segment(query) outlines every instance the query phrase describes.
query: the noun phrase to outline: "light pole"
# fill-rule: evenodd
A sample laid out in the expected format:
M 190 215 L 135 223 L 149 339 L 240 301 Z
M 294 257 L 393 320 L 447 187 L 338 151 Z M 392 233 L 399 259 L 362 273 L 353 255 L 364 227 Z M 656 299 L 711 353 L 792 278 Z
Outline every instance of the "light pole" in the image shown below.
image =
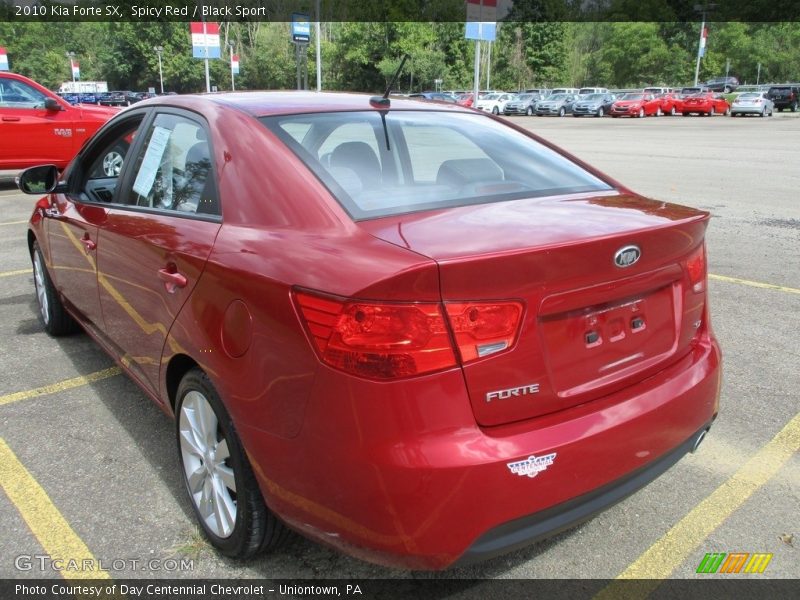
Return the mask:
M 163 96 L 164 93 L 163 79 L 162 62 L 162 54 L 163 50 L 164 50 L 162 46 L 156 46 L 152 49 L 157 53 L 158 59 L 159 68 L 160 86 L 160 91 Z
M 69 51 L 71 52 L 66 52 L 65 55 L 69 60 L 70 66 L 70 70 L 72 78 L 73 84 L 74 84 L 76 80 L 75 77 L 75 73 L 73 61 L 75 54 L 76 53 Z
M 229 49 L 230 63 L 231 85 L 231 91 L 235 91 L 234 70 L 234 56 L 233 52 L 234 48 L 234 44 L 231 42 L 228 43 Z

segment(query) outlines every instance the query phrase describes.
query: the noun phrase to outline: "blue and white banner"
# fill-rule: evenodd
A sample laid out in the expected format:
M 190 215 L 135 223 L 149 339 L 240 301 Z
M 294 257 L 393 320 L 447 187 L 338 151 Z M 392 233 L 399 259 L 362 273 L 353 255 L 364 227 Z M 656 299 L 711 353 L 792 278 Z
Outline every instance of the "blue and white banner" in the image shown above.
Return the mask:
M 221 58 L 219 28 L 219 24 L 214 22 L 191 22 L 190 27 L 192 42 L 192 54 L 194 58 Z

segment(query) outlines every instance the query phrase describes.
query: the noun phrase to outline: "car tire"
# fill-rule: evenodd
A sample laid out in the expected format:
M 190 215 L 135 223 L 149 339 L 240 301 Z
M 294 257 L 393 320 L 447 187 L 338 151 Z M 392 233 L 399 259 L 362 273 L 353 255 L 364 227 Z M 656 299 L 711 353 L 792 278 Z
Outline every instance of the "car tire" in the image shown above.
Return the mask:
M 798 102 L 794 102 L 791 106 L 790 108 L 791 112 L 796 112 L 798 109 Z
M 675 106 L 672 106 L 669 112 L 670 116 L 675 116 L 677 113 Z
M 727 107 L 722 115 L 727 116 L 731 113 L 731 108 L 729 107 Z
M 731 93 L 732 90 L 730 86 L 725 86 L 723 89 L 723 93 L 727 93 L 725 94 Z
M 531 116 L 533 115 L 533 111 L 532 107 L 528 106 L 528 107 L 526 110 L 526 114 L 527 116 Z
M 492 114 L 497 115 L 499 114 L 499 110 L 497 106 L 496 106 L 492 108 Z
M 600 118 L 604 116 L 604 110 L 601 106 L 597 111 L 596 113 L 596 117 Z
M 712 106 L 706 115 L 710 117 L 712 117 L 716 115 L 716 111 L 714 107 Z
M 102 165 L 103 174 L 107 177 L 118 177 L 121 171 L 128 148 L 127 144 L 119 144 L 113 147 L 103 158 Z
M 682 112 L 682 116 L 686 117 L 690 116 L 690 113 L 686 112 Z
M 78 324 L 66 310 L 50 278 L 43 255 L 38 243 L 34 241 L 32 255 L 34 282 L 39 310 L 39 319 L 47 333 L 55 337 L 68 335 L 79 330 Z
M 663 116 L 664 113 L 663 112 L 660 106 L 656 108 L 658 109 L 657 110 L 655 116 L 658 117 Z
M 563 107 L 562 106 L 559 110 L 558 115 L 560 117 L 564 117 L 566 114 L 566 109 Z
M 645 117 L 645 113 L 644 108 L 640 108 L 640 109 L 637 116 L 640 118 L 641 118 Z
M 246 558 L 279 545 L 285 539 L 288 530 L 266 506 L 254 475 L 231 419 L 214 387 L 206 374 L 197 367 L 186 373 L 179 385 L 176 404 L 176 433 L 179 461 L 183 474 L 184 483 L 197 519 L 208 540 L 224 555 L 233 558 Z
M 767 109 L 763 108 L 759 116 L 762 118 L 766 116 L 766 110 Z

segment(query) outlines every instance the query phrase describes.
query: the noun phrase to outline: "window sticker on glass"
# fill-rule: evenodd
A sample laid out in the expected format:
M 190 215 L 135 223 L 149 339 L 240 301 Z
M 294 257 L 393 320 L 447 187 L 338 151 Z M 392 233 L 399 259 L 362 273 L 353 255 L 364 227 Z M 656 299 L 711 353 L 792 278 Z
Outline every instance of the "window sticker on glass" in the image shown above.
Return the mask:
M 171 131 L 165 128 L 156 126 L 153 131 L 142 163 L 133 185 L 133 191 L 141 196 L 146 197 L 148 196 L 154 184 L 155 178 L 170 137 Z

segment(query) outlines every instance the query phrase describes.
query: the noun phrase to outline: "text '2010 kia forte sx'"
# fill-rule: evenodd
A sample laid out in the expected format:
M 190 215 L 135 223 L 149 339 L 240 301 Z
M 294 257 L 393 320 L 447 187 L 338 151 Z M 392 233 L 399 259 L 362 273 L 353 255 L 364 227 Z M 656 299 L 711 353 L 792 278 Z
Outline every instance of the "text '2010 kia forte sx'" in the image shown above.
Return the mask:
M 584 520 L 648 483 L 698 444 L 718 412 L 720 353 L 708 320 L 705 236 L 709 213 L 643 198 L 585 164 L 504 120 L 455 106 L 345 94 L 238 93 L 208 96 L 174 96 L 144 101 L 116 116 L 99 131 L 61 175 L 49 166 L 31 168 L 20 176 L 21 189 L 39 195 L 28 236 L 42 323 L 55 336 L 82 326 L 175 421 L 177 446 L 188 494 L 205 534 L 223 554 L 240 558 L 278 545 L 287 527 L 369 561 L 409 568 L 440 569 L 510 551 Z M 124 158 L 120 171 L 110 176 L 101 166 L 110 148 Z

